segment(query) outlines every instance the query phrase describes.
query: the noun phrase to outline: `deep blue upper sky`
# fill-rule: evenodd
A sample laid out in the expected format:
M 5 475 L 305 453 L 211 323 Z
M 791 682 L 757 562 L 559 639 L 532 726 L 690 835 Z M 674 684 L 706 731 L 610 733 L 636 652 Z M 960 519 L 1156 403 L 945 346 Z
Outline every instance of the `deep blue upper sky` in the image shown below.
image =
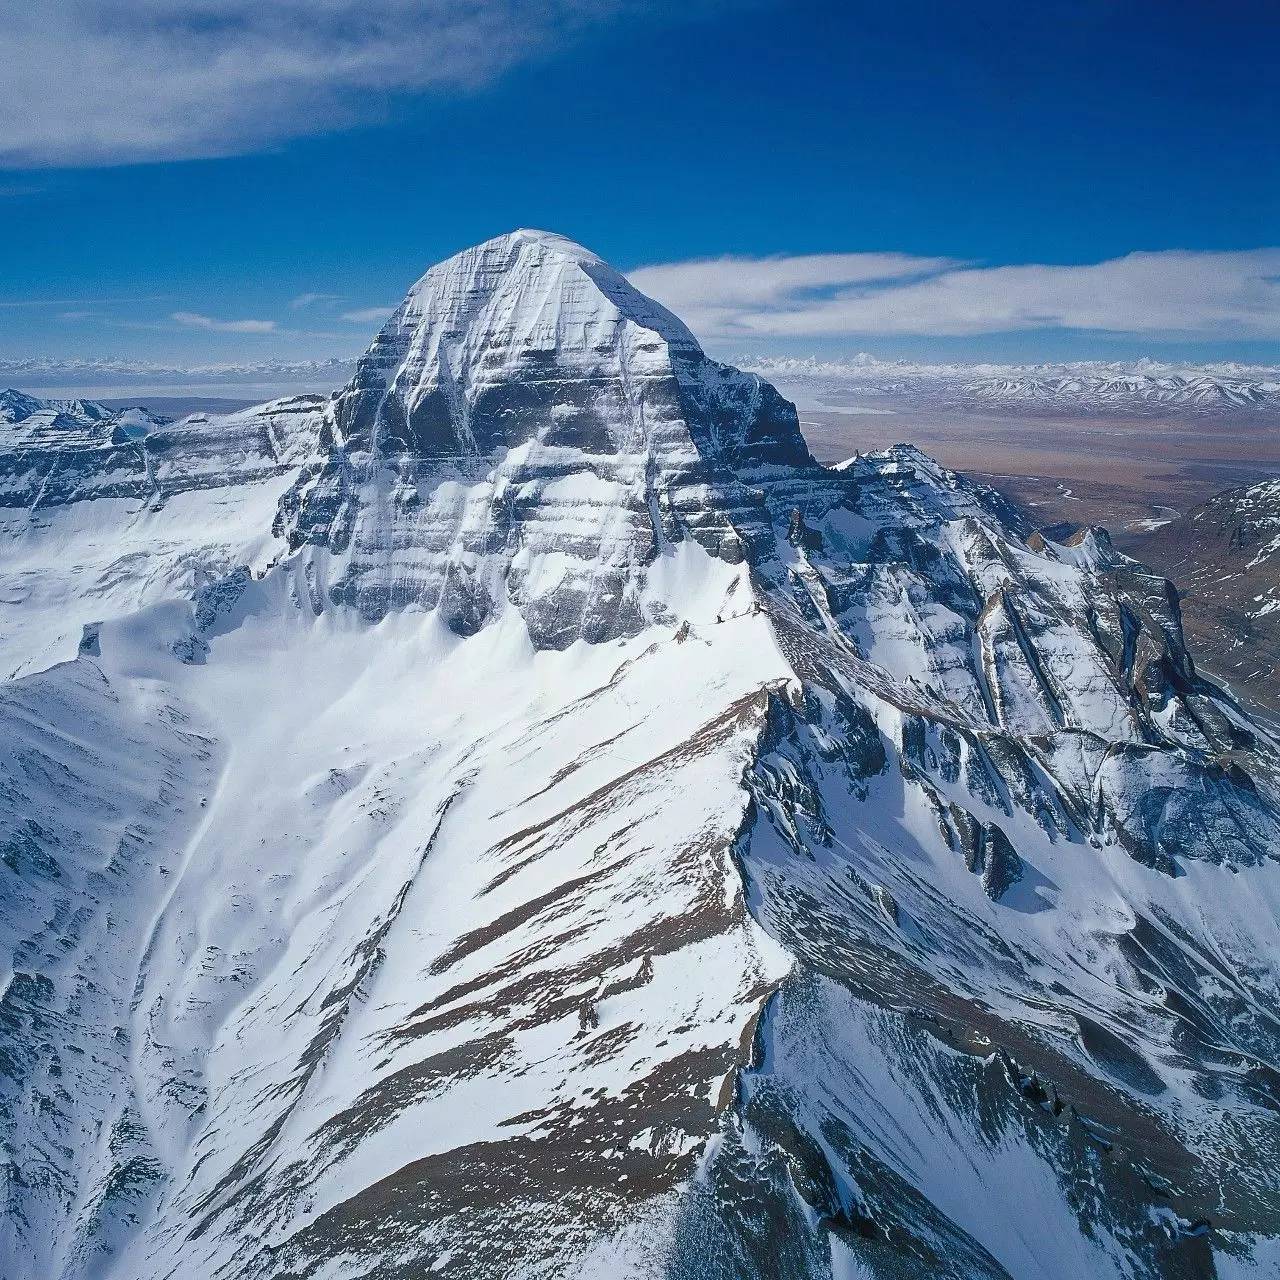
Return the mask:
M 478 88 L 436 88 L 390 101 L 383 122 L 273 144 L 246 156 L 83 167 L 49 163 L 0 175 L 0 301 L 43 304 L 0 307 L 0 355 L 125 355 L 177 361 L 344 354 L 362 347 L 376 323 L 338 317 L 395 302 L 426 265 L 462 247 L 519 225 L 557 229 L 624 268 L 703 257 L 892 252 L 989 264 L 1091 264 L 1140 250 L 1251 250 L 1280 244 L 1280 11 L 1275 4 L 1100 0 L 975 3 L 814 3 L 719 4 L 689 20 L 626 16 L 514 66 Z M 787 334 L 755 345 L 830 353 L 866 348 L 885 355 L 1075 356 L 1154 353 L 1278 360 L 1280 326 L 1260 321 L 1173 333 L 1017 325 L 1011 332 Z M 257 317 L 274 332 L 222 332 L 174 312 L 225 322 Z M 308 292 L 339 297 L 292 309 L 289 300 Z

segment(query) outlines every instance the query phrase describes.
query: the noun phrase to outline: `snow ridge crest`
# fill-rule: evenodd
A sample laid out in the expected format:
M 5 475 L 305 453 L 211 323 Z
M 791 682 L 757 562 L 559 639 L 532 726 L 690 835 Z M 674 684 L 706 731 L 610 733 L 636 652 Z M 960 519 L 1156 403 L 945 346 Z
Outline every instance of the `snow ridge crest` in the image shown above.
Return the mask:
M 605 345 L 619 326 L 630 325 L 649 331 L 672 348 L 696 353 L 701 351 L 694 335 L 675 315 L 634 288 L 624 277 L 588 249 L 558 234 L 523 228 L 474 246 L 430 268 L 416 283 L 384 331 L 402 332 L 408 326 L 415 326 L 429 345 L 436 336 L 467 346 L 523 346 L 535 349 Z

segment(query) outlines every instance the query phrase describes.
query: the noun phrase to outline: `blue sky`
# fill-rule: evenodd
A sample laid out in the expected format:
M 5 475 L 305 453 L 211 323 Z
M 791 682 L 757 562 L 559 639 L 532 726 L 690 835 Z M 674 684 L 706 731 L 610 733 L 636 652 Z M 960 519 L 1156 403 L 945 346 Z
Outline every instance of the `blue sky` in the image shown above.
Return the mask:
M 683 311 L 713 350 L 997 359 L 1165 357 L 1280 362 L 1280 76 L 1280 10 L 1271 4 L 1091 0 L 969 4 L 695 0 L 679 5 L 613 0 L 504 0 L 470 6 L 423 0 L 284 0 L 267 7 L 240 0 L 86 0 L 17 19 L 0 39 L 5 66 L 20 68 L 0 94 L 0 357 L 113 357 L 183 364 L 341 356 L 363 348 L 380 315 L 433 260 L 515 226 L 544 226 L 582 241 L 623 269 L 660 267 L 636 278 Z

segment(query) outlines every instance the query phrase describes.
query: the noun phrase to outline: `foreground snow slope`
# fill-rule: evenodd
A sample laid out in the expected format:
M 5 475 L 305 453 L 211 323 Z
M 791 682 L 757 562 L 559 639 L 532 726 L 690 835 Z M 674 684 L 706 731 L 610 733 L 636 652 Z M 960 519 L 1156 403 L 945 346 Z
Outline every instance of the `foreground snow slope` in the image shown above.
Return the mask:
M 905 447 L 825 470 L 810 460 L 791 408 L 761 380 L 706 360 L 685 328 L 582 248 L 544 233 L 517 231 L 432 269 L 385 328 L 299 458 L 273 521 L 280 557 L 97 622 L 92 595 L 74 605 L 87 629 L 76 659 L 0 685 L 1 1109 L 5 1152 L 0 1270 L 6 1277 L 835 1276 L 1145 1277 L 1267 1274 L 1280 1235 L 1276 743 L 1194 671 L 1171 590 L 1091 533 L 1066 546 L 1031 535 L 1011 508 Z

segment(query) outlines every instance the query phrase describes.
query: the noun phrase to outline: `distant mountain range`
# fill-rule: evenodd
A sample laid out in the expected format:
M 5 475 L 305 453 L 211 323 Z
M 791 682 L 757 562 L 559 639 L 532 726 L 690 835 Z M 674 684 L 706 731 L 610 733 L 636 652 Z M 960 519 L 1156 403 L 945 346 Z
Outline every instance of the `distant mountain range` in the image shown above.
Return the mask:
M 846 408 L 859 398 L 891 399 L 911 404 L 959 409 L 1002 409 L 1153 414 L 1171 409 L 1201 413 L 1280 408 L 1280 368 L 1229 363 L 1188 366 L 1142 360 L 1129 364 L 1093 361 L 1056 364 L 1009 365 L 987 364 L 931 364 L 881 360 L 863 353 L 845 362 L 765 356 L 739 360 L 741 365 L 770 378 L 787 396 L 810 408 Z
M 922 363 L 882 359 L 863 353 L 846 360 L 761 356 L 737 358 L 736 365 L 767 377 L 804 408 L 845 407 L 868 399 L 961 410 L 1151 413 L 1172 410 L 1207 413 L 1280 408 L 1280 368 L 1227 362 L 1194 366 L 1143 359 L 1132 362 L 1091 361 L 1019 365 L 986 363 Z M 137 360 L 81 358 L 0 359 L 0 382 L 39 392 L 42 388 L 91 388 L 94 395 L 126 394 L 135 387 L 154 395 L 167 390 L 268 388 L 267 394 L 340 388 L 354 373 L 356 359 L 242 361 L 184 366 Z
M 194 385 L 236 387 L 266 384 L 300 384 L 327 389 L 340 387 L 352 374 L 356 359 L 279 360 L 247 361 L 184 365 L 115 358 L 0 357 L 0 385 L 11 384 L 38 391 L 50 387 L 93 387 L 97 395 L 108 395 L 114 388 L 124 393 L 137 386 L 172 387 L 181 391 Z
M 0 390 L 0 458 L 10 451 L 27 451 L 43 446 L 64 450 L 74 446 L 93 448 L 131 440 L 169 422 L 169 418 L 138 407 L 114 409 L 93 400 L 79 399 L 42 399 L 11 389 Z

